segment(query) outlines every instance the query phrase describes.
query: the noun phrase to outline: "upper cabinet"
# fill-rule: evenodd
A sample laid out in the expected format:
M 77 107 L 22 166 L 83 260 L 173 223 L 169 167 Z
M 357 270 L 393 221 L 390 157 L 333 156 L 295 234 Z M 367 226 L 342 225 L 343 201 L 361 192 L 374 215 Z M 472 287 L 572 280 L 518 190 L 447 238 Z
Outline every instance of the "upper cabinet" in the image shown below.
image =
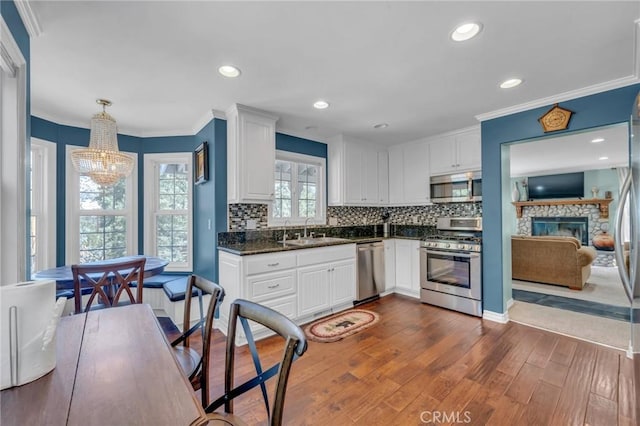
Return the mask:
M 424 141 L 418 141 L 389 148 L 389 201 L 391 205 L 421 205 L 430 204 L 430 187 L 429 148 L 429 144 Z
M 479 128 L 467 130 L 434 138 L 429 143 L 430 147 L 429 160 L 431 175 L 438 175 L 480 170 L 481 168 L 481 137 Z
M 275 128 L 278 117 L 262 111 L 241 105 L 235 104 L 226 112 L 227 120 L 227 135 L 228 203 L 267 203 L 273 200 L 274 194 L 275 150 Z
M 381 205 L 388 203 L 388 183 L 387 178 L 388 172 L 387 153 L 378 147 L 340 135 L 330 140 L 328 147 L 329 197 L 329 205 L 335 206 L 344 205 Z

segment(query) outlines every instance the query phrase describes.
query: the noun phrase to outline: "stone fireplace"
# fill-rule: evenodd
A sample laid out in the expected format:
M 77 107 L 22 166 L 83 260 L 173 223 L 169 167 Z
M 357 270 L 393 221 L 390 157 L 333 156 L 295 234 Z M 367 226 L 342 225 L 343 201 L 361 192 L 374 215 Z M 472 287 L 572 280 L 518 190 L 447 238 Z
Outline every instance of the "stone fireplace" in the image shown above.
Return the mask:
M 590 244 L 588 229 L 588 217 L 531 217 L 531 235 L 536 236 L 543 236 L 547 235 L 560 236 L 570 236 L 576 238 L 585 246 Z

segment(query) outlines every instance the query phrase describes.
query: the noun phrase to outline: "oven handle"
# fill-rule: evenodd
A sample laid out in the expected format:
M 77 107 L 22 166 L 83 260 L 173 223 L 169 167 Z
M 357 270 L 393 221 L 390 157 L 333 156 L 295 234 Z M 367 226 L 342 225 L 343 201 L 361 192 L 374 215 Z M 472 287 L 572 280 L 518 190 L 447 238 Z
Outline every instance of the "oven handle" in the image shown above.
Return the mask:
M 473 258 L 479 258 L 481 254 L 477 253 L 456 252 L 444 251 L 440 251 L 430 250 L 425 248 L 421 248 L 428 254 L 446 255 L 458 257 Z

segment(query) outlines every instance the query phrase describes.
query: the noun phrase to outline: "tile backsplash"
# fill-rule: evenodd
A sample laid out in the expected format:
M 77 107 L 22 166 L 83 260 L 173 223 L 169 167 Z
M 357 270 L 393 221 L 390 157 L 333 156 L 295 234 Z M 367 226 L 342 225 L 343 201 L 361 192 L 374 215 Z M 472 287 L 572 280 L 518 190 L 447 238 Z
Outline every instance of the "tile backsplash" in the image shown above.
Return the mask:
M 385 212 L 389 214 L 389 222 L 398 225 L 412 225 L 435 226 L 438 217 L 448 216 L 457 217 L 467 216 L 472 217 L 482 216 L 482 203 L 440 203 L 427 206 L 384 207 L 350 206 L 327 206 L 327 218 L 328 224 L 333 217 L 337 222 L 337 226 L 371 225 L 384 222 L 382 218 Z M 228 214 L 229 231 L 245 231 L 247 220 L 256 220 L 256 230 L 263 230 L 268 228 L 268 209 L 266 204 L 229 204 Z

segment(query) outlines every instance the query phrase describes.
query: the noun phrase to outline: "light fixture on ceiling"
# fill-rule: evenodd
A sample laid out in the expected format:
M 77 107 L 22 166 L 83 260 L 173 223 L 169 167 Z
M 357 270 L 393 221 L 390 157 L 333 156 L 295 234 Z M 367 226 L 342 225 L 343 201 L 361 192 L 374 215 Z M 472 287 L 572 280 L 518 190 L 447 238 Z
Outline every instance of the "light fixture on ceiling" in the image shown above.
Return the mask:
M 607 156 L 603 156 L 599 157 L 599 160 L 607 160 L 610 158 Z
M 241 73 L 240 69 L 234 66 L 230 65 L 223 65 L 218 68 L 218 72 L 223 76 L 225 77 L 232 78 L 238 77 Z
M 374 124 L 374 129 L 383 129 L 388 127 L 390 125 L 387 123 L 380 123 L 375 125 Z
M 94 115 L 91 120 L 89 148 L 74 149 L 71 153 L 72 164 L 81 175 L 89 176 L 96 184 L 103 186 L 112 186 L 121 179 L 131 174 L 134 164 L 134 158 L 119 151 L 117 139 L 117 128 L 115 119 L 106 112 L 106 107 L 112 105 L 110 101 L 98 98 L 97 103 L 102 105 L 103 111 Z
M 519 85 L 523 82 L 523 80 L 518 78 L 512 78 L 502 82 L 500 85 L 500 88 L 505 89 L 511 88 L 515 87 Z
M 315 102 L 314 101 L 313 107 L 317 109 L 325 109 L 329 107 L 329 103 L 323 100 L 319 100 Z
M 605 139 L 600 137 L 596 138 L 595 138 L 591 140 L 591 143 L 599 143 L 605 141 Z
M 470 39 L 478 35 L 482 29 L 482 24 L 474 22 L 469 23 L 461 24 L 454 29 L 450 36 L 452 40 L 457 41 L 465 41 Z

